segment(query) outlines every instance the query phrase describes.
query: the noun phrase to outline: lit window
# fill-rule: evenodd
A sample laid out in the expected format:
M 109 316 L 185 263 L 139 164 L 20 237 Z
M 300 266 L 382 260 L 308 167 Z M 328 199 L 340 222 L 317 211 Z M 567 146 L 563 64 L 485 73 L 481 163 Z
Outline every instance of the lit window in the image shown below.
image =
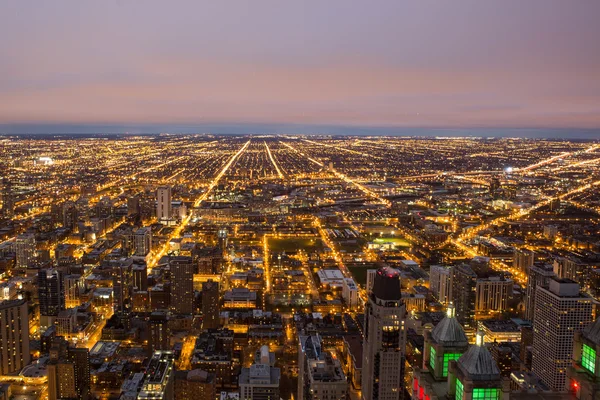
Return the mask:
M 444 354 L 443 365 L 442 375 L 443 377 L 447 377 L 448 373 L 448 369 L 449 361 L 452 360 L 458 360 L 461 356 L 463 354 L 457 353 L 446 353 L 448 354 Z
M 432 370 L 435 370 L 435 363 L 436 351 L 433 346 L 430 346 L 430 356 L 429 363 Z
M 581 365 L 586 369 L 593 374 L 595 373 L 596 355 L 596 350 L 585 344 L 583 345 L 582 354 L 582 361 Z
M 498 400 L 499 398 L 499 389 L 493 388 L 477 388 L 473 390 L 473 394 L 472 399 L 475 400 Z
M 461 381 L 457 379 L 456 384 L 456 389 L 455 400 L 462 400 L 463 398 L 464 391 L 464 387 Z

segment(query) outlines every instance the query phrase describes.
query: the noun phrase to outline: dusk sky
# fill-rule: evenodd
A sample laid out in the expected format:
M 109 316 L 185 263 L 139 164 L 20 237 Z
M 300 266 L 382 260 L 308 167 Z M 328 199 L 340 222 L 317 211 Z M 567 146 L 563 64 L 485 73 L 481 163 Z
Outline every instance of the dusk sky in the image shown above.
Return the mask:
M 0 2 L 0 124 L 33 123 L 119 124 L 124 123 L 190 124 L 213 123 L 252 123 L 419 127 L 483 127 L 600 128 L 600 1 L 530 0 L 483 0 L 271 1 L 16 1 Z

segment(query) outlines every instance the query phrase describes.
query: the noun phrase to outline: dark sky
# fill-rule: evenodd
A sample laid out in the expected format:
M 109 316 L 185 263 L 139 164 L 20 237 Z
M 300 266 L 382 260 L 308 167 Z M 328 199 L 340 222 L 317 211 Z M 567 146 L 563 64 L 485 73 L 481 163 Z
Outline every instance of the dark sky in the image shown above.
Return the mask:
M 356 1 L 352 0 L 252 1 L 153 1 L 8 1 L 0 2 L 0 124 L 26 123 L 89 124 L 175 124 L 183 125 L 232 124 L 369 127 L 483 127 L 600 128 L 600 1 L 530 0 L 428 0 L 408 1 L 398 0 Z

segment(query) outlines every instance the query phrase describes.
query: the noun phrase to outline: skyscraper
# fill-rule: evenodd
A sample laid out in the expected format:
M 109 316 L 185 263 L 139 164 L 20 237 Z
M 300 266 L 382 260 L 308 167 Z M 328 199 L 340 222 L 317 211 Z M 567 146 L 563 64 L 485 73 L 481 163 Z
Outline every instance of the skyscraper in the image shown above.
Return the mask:
M 475 311 L 476 295 L 477 275 L 470 266 L 464 264 L 453 267 L 452 288 L 452 300 L 456 310 L 456 317 L 460 324 L 467 329 L 475 330 Z
M 167 220 L 171 218 L 172 213 L 171 206 L 172 196 L 171 187 L 167 186 L 162 186 L 157 189 L 157 208 L 156 215 L 158 220 Z
M 66 350 L 66 354 L 62 354 L 54 352 L 51 354 L 51 358 L 48 364 L 48 395 L 50 400 L 67 399 L 88 399 L 90 394 L 90 377 L 89 352 L 87 348 L 79 348 L 71 347 Z
M 524 273 L 527 273 L 529 268 L 534 264 L 535 254 L 534 252 L 526 249 L 515 248 L 513 255 L 513 268 Z
M 151 227 L 145 227 L 137 230 L 134 234 L 134 255 L 140 257 L 144 257 L 150 253 L 152 248 L 152 238 Z
M 19 371 L 24 367 L 29 364 L 30 360 L 29 335 L 29 320 L 27 302 L 24 300 L 8 300 L 0 303 L 0 375 L 7 375 Z
M 16 237 L 13 246 L 16 257 L 16 261 L 15 266 L 18 268 L 27 268 L 31 262 L 35 259 L 36 245 L 35 236 L 32 234 L 23 234 Z
M 192 258 L 187 256 L 179 256 L 170 258 L 171 288 L 171 310 L 176 314 L 193 314 L 194 310 L 194 299 L 193 276 L 195 267 Z
M 2 213 L 3 217 L 8 218 L 12 218 L 14 215 L 15 200 L 13 191 L 12 184 L 9 180 L 4 180 L 3 184 L 2 199 Z
M 363 400 L 398 400 L 404 398 L 404 380 L 406 341 L 405 319 L 406 315 L 405 306 L 401 299 L 400 271 L 389 267 L 382 267 L 377 270 L 373 283 L 373 288 L 369 295 L 365 313 L 365 335 L 363 347 L 362 396 Z
M 566 371 L 571 362 L 573 347 L 574 333 L 580 331 L 592 321 L 593 299 L 582 293 L 578 284 L 571 280 L 554 278 L 550 280 L 548 288 L 538 286 L 536 290 L 533 347 L 532 372 L 536 374 L 545 384 L 555 391 L 563 391 L 566 387 Z
M 219 283 L 214 281 L 210 280 L 202 284 L 202 328 L 205 329 L 218 328 L 220 324 L 219 319 L 220 310 L 219 303 L 220 299 L 219 294 Z
M 166 312 L 156 311 L 151 313 L 148 323 L 149 338 L 148 343 L 148 349 L 150 354 L 152 354 L 158 350 L 166 350 L 170 348 L 170 330 L 168 326 L 168 316 Z
M 42 328 L 52 325 L 56 316 L 58 316 L 59 312 L 65 309 L 65 297 L 63 277 L 61 272 L 56 269 L 46 269 L 38 271 L 38 289 L 40 316 L 40 324 Z
M 446 305 L 452 300 L 452 280 L 453 272 L 451 267 L 439 265 L 434 265 L 430 267 L 430 289 L 439 302 Z
M 535 309 L 535 296 L 537 287 L 548 287 L 551 278 L 555 276 L 552 265 L 546 264 L 544 265 L 536 265 L 529 268 L 527 285 L 526 289 L 525 306 L 525 318 L 533 322 Z

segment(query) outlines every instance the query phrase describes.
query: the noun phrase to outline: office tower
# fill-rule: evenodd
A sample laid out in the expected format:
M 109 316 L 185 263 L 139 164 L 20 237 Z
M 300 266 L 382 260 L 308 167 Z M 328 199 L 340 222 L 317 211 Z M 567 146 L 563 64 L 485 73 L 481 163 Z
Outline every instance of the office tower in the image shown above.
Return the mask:
M 140 206 L 140 199 L 138 195 L 134 195 L 127 197 L 127 214 L 128 216 L 132 216 L 140 214 L 141 207 Z
M 216 395 L 215 380 L 215 375 L 200 369 L 195 369 L 190 371 L 185 370 L 177 371 L 175 373 L 174 393 L 174 399 L 205 400 L 214 400 Z
M 59 312 L 65 309 L 65 299 L 64 284 L 61 271 L 54 269 L 45 269 L 38 272 L 38 290 L 40 317 L 40 324 L 42 328 L 46 328 L 54 323 L 54 319 L 58 316 Z
M 475 345 L 470 346 L 466 353 L 460 357 L 457 361 L 450 361 L 449 365 L 447 385 L 448 385 L 448 398 L 457 399 L 506 400 L 510 398 L 510 384 L 508 380 L 502 379 L 501 373 L 489 350 L 485 346 L 483 332 L 477 332 Z
M 260 348 L 259 353 L 255 359 L 254 363 L 248 368 L 242 368 L 239 380 L 240 400 L 272 400 L 279 399 L 280 369 L 276 368 L 272 365 L 272 359 L 274 359 L 274 353 L 269 353 L 269 347 L 265 345 Z
M 553 263 L 553 268 L 554 272 L 558 278 L 570 279 L 576 282 L 582 286 L 585 282 L 584 276 L 586 269 L 585 265 L 582 264 L 581 261 L 574 257 L 556 257 Z
M 145 367 L 145 375 L 141 390 L 138 395 L 137 399 L 149 399 L 174 400 L 174 357 L 172 351 L 156 351 L 148 362 Z
M 156 311 L 151 313 L 148 323 L 148 331 L 149 335 L 148 344 L 149 353 L 152 354 L 158 350 L 166 350 L 170 349 L 170 330 L 168 326 L 168 316 L 166 312 Z
M 134 234 L 134 256 L 144 257 L 150 253 L 152 249 L 152 238 L 151 227 L 145 227 L 137 230 Z
M 132 274 L 133 260 L 130 258 L 124 258 L 113 262 L 112 263 L 112 271 L 111 271 L 113 287 L 113 304 L 114 312 L 123 315 L 127 314 L 131 309 L 132 278 Z
M 528 280 L 526 289 L 525 306 L 525 319 L 532 321 L 534 320 L 536 287 L 548 287 L 551 278 L 555 276 L 552 266 L 553 265 L 545 264 L 531 266 L 528 273 Z
M 90 396 L 90 377 L 89 352 L 87 348 L 79 348 L 71 347 L 57 352 L 52 352 L 47 366 L 48 374 L 48 396 L 50 400 L 69 399 L 88 399 Z
M 137 291 L 148 291 L 148 281 L 147 268 L 146 264 L 134 264 L 132 268 L 132 287 L 137 289 Z
M 5 376 L 19 371 L 24 367 L 29 364 L 30 360 L 29 335 L 29 325 L 28 306 L 26 300 L 8 300 L 0 303 L 0 375 Z
M 16 237 L 13 243 L 13 247 L 16 258 L 15 263 L 16 268 L 27 268 L 31 262 L 35 259 L 36 245 L 35 236 L 32 234 L 23 234 Z
M 468 265 L 462 264 L 453 268 L 452 285 L 452 300 L 456 310 L 456 317 L 460 324 L 466 329 L 475 330 L 475 313 L 476 293 L 477 275 Z
M 476 289 L 475 312 L 485 312 L 494 311 L 503 312 L 508 309 L 508 301 L 512 294 L 512 289 L 514 284 L 513 280 L 496 277 L 491 277 L 487 278 L 481 278 L 476 280 Z
M 6 179 L 3 181 L 2 202 L 2 216 L 6 218 L 12 218 L 14 215 L 15 200 L 15 196 L 13 192 L 12 183 Z
M 600 393 L 600 318 L 593 323 L 589 325 L 581 332 L 575 332 L 574 338 L 572 364 L 567 370 L 567 376 L 569 379 L 569 390 L 575 393 L 577 399 L 597 399 Z
M 401 299 L 400 274 L 398 270 L 388 267 L 382 267 L 377 270 L 365 310 L 365 335 L 363 347 L 362 394 L 364 400 L 397 400 L 403 398 L 406 342 L 405 318 L 406 314 L 405 306 Z
M 210 280 L 202 284 L 202 287 L 202 327 L 204 329 L 218 328 L 220 325 L 219 317 L 220 311 L 219 283 L 214 281 Z
M 177 257 L 172 257 L 169 261 L 171 278 L 171 309 L 174 314 L 194 314 L 194 297 L 193 278 L 195 266 L 191 257 L 185 256 L 179 256 Z
M 157 189 L 157 206 L 156 215 L 158 220 L 166 220 L 170 219 L 172 214 L 171 207 L 172 195 L 171 191 L 171 187 L 166 186 L 162 186 Z
M 592 321 L 593 299 L 580 292 L 580 286 L 572 280 L 554 278 L 550 280 L 548 288 L 538 286 L 536 290 L 533 348 L 532 371 L 549 387 L 555 391 L 562 391 L 566 389 L 566 369 L 570 364 L 572 357 L 574 333 L 580 331 Z
M 437 388 L 441 386 L 446 390 L 448 389 L 444 385 L 447 381 L 449 366 L 450 361 L 459 359 L 468 349 L 469 344 L 463 328 L 458 322 L 455 317 L 455 307 L 449 304 L 446 317 L 436 325 L 434 329 L 430 332 L 425 332 L 423 363 L 422 368 L 415 368 L 413 375 L 412 394 L 412 399 L 422 399 L 426 398 L 435 399 L 441 391 Z
M 452 282 L 453 272 L 450 266 L 434 265 L 430 267 L 430 290 L 439 302 L 444 305 L 449 304 L 452 299 Z
M 534 252 L 526 249 L 515 248 L 513 255 L 513 268 L 523 273 L 527 273 L 529 268 L 534 264 L 534 260 L 535 256 Z
M 313 335 L 299 335 L 298 368 L 299 366 L 298 383 L 298 400 L 320 400 L 326 398 L 330 400 L 346 400 L 348 393 L 348 383 L 341 367 L 340 361 L 333 358 L 330 352 L 323 350 L 320 336 L 317 334 Z

